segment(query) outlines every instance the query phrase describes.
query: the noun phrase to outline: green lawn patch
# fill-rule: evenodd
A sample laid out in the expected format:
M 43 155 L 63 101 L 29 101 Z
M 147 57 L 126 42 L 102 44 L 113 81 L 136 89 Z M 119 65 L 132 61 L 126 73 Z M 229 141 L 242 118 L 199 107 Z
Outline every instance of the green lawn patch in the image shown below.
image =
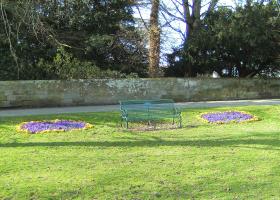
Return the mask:
M 233 108 L 189 109 L 183 110 L 183 129 L 176 129 L 149 131 L 135 131 L 119 128 L 119 113 L 94 113 L 6 118 L 0 118 L 0 199 L 220 199 L 278 199 L 280 194 L 280 106 L 249 106 Z M 22 122 L 60 119 L 84 121 L 94 125 L 92 129 L 67 132 L 52 132 L 37 134 L 18 133 L 15 127 Z M 196 117 L 203 113 L 229 110 L 244 111 L 258 117 L 259 121 L 244 123 L 214 124 L 206 123 Z

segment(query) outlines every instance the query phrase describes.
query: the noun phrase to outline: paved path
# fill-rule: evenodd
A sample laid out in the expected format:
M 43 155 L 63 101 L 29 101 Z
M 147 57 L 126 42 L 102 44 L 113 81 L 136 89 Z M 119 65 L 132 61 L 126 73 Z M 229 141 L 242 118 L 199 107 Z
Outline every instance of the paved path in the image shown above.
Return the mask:
M 0 117 L 24 116 L 35 115 L 40 115 L 59 114 L 72 113 L 95 112 L 99 112 L 118 111 L 120 106 L 116 105 L 105 105 L 103 106 L 88 106 L 66 107 L 43 108 L 20 109 L 4 109 L 0 110 Z M 176 103 L 177 106 L 181 108 L 195 108 L 212 107 L 235 106 L 259 105 L 280 105 L 280 99 L 267 99 L 265 100 L 246 100 L 224 101 L 216 101 L 196 102 L 192 102 Z

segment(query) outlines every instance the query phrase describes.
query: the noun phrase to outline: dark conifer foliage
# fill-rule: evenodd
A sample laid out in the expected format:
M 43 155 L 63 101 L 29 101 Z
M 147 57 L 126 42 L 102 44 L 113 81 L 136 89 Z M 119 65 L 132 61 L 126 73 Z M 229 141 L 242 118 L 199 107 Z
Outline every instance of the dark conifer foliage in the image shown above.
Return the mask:
M 131 76 L 146 76 L 147 62 L 147 50 L 138 30 L 134 26 L 133 12 L 132 7 L 134 2 L 130 0 L 57 0 L 47 1 L 29 0 L 15 1 L 1 0 L 0 25 L 0 80 L 25 79 L 56 79 L 122 77 Z

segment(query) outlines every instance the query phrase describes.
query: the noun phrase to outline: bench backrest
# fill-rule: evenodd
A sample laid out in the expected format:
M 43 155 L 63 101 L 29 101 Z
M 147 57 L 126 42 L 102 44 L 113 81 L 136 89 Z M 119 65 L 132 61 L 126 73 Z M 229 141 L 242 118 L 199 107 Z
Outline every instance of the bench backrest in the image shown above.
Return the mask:
M 132 111 L 141 111 L 143 112 L 155 110 L 173 110 L 175 109 L 174 102 L 172 99 L 161 99 L 159 100 L 134 100 L 120 101 L 120 108 L 121 110 Z

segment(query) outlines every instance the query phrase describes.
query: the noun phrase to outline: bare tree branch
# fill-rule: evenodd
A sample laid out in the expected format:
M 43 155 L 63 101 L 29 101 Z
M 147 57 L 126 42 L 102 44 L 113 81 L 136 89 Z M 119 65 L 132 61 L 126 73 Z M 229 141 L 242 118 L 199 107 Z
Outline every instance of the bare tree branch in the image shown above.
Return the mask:
M 160 7 L 163 12 L 168 14 L 170 16 L 177 20 L 178 20 L 185 23 L 186 22 L 184 18 L 183 17 L 179 17 L 174 14 L 170 12 L 166 5 L 164 6 L 165 5 L 161 5 Z
M 184 34 L 180 28 L 175 28 L 175 27 L 171 25 L 171 23 L 167 18 L 163 12 L 161 10 L 161 14 L 164 18 L 166 22 L 166 26 L 167 24 L 168 26 L 169 27 L 173 30 L 180 34 L 181 37 L 184 41 L 185 37 L 185 32 Z
M 136 7 L 136 8 L 138 12 L 140 17 L 143 24 L 147 31 L 148 30 L 149 30 L 147 23 L 145 21 L 139 8 L 137 4 Z

